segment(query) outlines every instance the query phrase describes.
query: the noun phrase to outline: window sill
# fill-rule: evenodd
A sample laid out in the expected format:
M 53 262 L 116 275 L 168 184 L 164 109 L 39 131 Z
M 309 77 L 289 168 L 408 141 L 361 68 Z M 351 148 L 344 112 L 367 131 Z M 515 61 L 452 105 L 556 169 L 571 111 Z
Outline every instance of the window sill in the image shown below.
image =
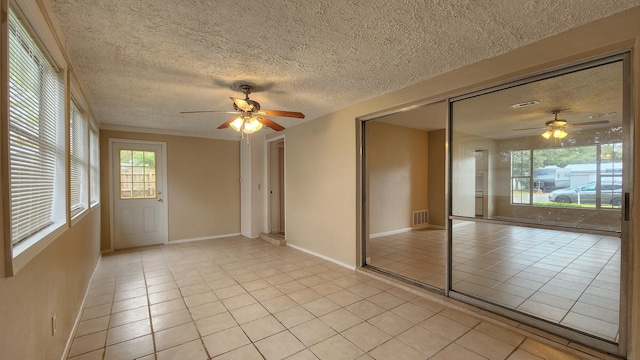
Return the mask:
M 86 208 L 83 208 L 82 210 L 77 213 L 72 215 L 71 222 L 71 226 L 73 226 L 85 216 L 89 211 L 88 210 L 90 209 Z

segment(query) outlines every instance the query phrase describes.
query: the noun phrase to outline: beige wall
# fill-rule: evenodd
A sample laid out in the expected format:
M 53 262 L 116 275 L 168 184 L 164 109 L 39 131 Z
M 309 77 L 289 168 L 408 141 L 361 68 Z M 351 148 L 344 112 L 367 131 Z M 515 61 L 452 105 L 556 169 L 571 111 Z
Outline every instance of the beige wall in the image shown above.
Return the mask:
M 100 135 L 101 157 L 101 200 L 103 205 L 101 242 L 103 251 L 110 249 L 110 238 L 109 157 L 108 143 L 110 138 L 165 142 L 167 146 L 167 160 L 168 228 L 168 241 L 195 239 L 240 233 L 240 157 L 239 142 L 201 138 L 102 130 Z
M 97 206 L 55 240 L 19 271 L 14 277 L 0 278 L 0 360 L 24 359 L 60 359 L 78 313 L 89 282 L 100 256 L 99 226 L 100 218 L 100 206 Z M 51 317 L 55 312 L 59 330 L 52 336 Z
M 429 224 L 435 226 L 442 227 L 446 227 L 446 168 L 445 164 L 446 158 L 446 130 L 428 131 L 428 172 L 429 176 L 428 185 L 428 192 Z
M 631 48 L 637 48 L 640 43 L 640 8 L 635 8 L 604 19 L 587 24 L 495 57 L 426 80 L 397 91 L 350 106 L 336 112 L 286 130 L 287 140 L 287 208 L 287 241 L 316 253 L 352 265 L 359 264 L 357 229 L 358 224 L 356 204 L 360 195 L 356 190 L 357 153 L 358 149 L 356 134 L 357 118 L 371 118 L 390 109 L 438 100 L 579 61 Z M 639 251 L 640 229 L 630 240 L 632 267 L 630 289 L 635 300 L 640 296 L 640 268 Z M 632 338 L 640 339 L 640 301 L 636 300 L 631 307 Z M 640 128 L 640 102 L 636 96 L 632 99 L 634 111 L 635 129 Z M 635 191 L 632 212 L 633 219 L 639 220 L 640 191 Z M 640 147 L 635 147 L 634 172 L 640 174 Z M 631 356 L 640 357 L 640 340 L 634 340 L 631 344 Z M 635 89 L 640 89 L 640 71 L 635 71 L 634 78 Z M 635 69 L 640 69 L 640 60 L 634 52 L 633 63 Z M 640 177 L 635 176 L 634 189 L 640 189 Z M 635 144 L 640 143 L 640 132 L 636 131 Z
M 412 224 L 412 211 L 428 210 L 428 133 L 424 131 L 375 121 L 366 122 L 366 139 L 367 163 L 369 186 L 368 196 L 369 214 L 369 235 L 373 235 L 411 228 Z
M 311 121 L 285 130 L 286 141 L 285 146 L 285 200 L 286 234 L 287 244 L 299 247 L 313 253 L 328 257 L 354 267 L 356 254 L 355 229 L 355 189 L 356 185 L 355 170 L 355 122 L 345 119 L 354 119 L 353 113 L 345 117 L 343 113 L 339 112 L 315 121 Z

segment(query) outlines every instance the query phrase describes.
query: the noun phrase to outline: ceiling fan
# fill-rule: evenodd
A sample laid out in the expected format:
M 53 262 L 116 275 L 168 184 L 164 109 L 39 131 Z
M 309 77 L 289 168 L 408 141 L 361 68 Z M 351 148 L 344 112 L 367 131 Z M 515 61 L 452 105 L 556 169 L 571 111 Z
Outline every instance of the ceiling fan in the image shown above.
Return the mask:
M 554 119 L 546 122 L 544 127 L 545 131 L 540 135 L 546 139 L 550 139 L 552 137 L 557 139 L 561 139 L 567 136 L 569 134 L 564 130 L 572 127 L 592 125 L 605 124 L 610 122 L 607 120 L 603 120 L 577 123 L 569 124 L 567 120 L 562 119 L 558 119 L 558 115 L 560 112 L 560 110 L 555 110 L 551 112 L 554 116 Z M 517 131 L 541 129 L 537 127 L 535 128 L 527 128 L 515 129 L 512 131 Z
M 240 132 L 244 138 L 244 134 L 249 134 L 260 130 L 264 125 L 276 131 L 281 131 L 286 128 L 266 117 L 267 116 L 274 116 L 295 118 L 304 119 L 305 115 L 300 112 L 273 110 L 262 110 L 259 103 L 256 101 L 249 99 L 249 95 L 254 89 L 253 85 L 243 84 L 239 87 L 245 95 L 245 99 L 230 97 L 233 102 L 233 109 L 236 111 L 217 111 L 213 110 L 195 111 L 185 111 L 180 113 L 186 114 L 201 113 L 224 113 L 237 115 L 220 125 L 217 129 L 222 129 L 230 127 L 239 132 Z

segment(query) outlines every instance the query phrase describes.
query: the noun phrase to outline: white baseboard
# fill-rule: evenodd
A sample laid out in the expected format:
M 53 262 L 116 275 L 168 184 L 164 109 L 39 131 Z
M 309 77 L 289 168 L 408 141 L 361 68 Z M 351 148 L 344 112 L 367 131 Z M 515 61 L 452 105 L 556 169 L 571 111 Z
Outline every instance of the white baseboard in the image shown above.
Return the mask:
M 287 243 L 286 247 L 290 247 L 303 252 L 323 259 L 329 261 L 346 268 L 350 270 L 354 270 L 355 272 L 356 267 L 326 256 L 307 249 L 294 245 Z
M 101 262 L 102 254 L 98 260 L 98 261 L 90 278 L 82 301 L 79 310 L 65 346 L 64 351 L 62 355 L 61 360 L 67 359 L 74 337 L 82 317 L 83 310 L 89 293 L 91 288 L 91 285 L 93 281 Z
M 220 235 L 203 237 L 182 239 L 170 241 L 166 245 L 181 243 L 185 243 L 197 241 L 209 240 L 221 238 L 237 236 L 241 236 L 241 233 L 230 233 L 232 234 L 228 234 Z
M 404 228 L 390 231 L 377 233 L 373 234 L 370 234 L 369 239 L 381 237 L 388 236 L 398 234 L 412 231 L 412 228 L 410 227 L 408 228 Z

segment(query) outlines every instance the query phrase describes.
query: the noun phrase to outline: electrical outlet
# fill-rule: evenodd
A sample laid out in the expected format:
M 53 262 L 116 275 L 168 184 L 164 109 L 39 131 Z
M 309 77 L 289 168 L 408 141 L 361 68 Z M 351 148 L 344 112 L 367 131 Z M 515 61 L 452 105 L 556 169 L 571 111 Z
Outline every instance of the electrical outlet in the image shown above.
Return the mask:
M 57 330 L 57 317 L 55 313 L 54 313 L 51 319 L 52 336 L 56 334 Z

